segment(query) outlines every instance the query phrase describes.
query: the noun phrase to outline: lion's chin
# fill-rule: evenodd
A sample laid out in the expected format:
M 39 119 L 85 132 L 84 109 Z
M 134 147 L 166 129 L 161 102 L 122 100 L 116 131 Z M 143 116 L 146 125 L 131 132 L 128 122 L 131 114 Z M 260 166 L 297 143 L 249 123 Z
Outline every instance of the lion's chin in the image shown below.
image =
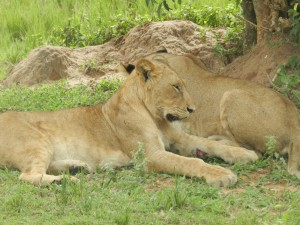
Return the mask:
M 176 116 L 172 114 L 171 115 L 170 113 L 166 115 L 166 119 L 170 122 L 178 121 L 183 119 L 187 117 L 182 118 L 178 116 Z

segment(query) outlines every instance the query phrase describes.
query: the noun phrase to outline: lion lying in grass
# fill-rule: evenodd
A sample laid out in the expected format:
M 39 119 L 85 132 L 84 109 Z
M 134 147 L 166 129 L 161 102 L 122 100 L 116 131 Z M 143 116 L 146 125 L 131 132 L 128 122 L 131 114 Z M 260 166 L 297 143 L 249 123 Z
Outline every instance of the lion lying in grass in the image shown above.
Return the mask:
M 79 168 L 84 168 L 90 172 L 95 171 L 96 167 L 109 165 L 114 167 L 125 166 L 130 160 L 132 151 L 137 150 L 139 141 L 143 143 L 144 151 L 148 170 L 152 171 L 181 174 L 191 177 L 204 177 L 208 183 L 217 186 L 227 186 L 235 183 L 238 177 L 229 170 L 218 166 L 207 164 L 200 159 L 181 156 L 165 151 L 166 148 L 174 147 L 184 154 L 197 149 L 204 149 L 211 154 L 222 154 L 226 157 L 234 152 L 237 160 L 248 162 L 258 159 L 256 154 L 240 147 L 225 146 L 213 140 L 203 139 L 187 134 L 181 130 L 180 125 L 181 121 L 187 119 L 195 109 L 194 105 L 186 89 L 184 82 L 178 77 L 176 73 L 167 66 L 154 60 L 141 59 L 136 65 L 136 69 L 114 96 L 102 105 L 50 112 L 6 112 L 0 115 L 0 166 L 16 168 L 21 171 L 20 179 L 36 185 L 47 185 L 53 182 L 59 182 L 62 178 L 59 174 L 65 171 L 73 171 Z
M 299 115 L 295 106 L 291 101 L 272 90 L 264 87 L 252 82 L 220 76 L 215 75 L 210 72 L 201 61 L 190 55 L 179 56 L 161 52 L 148 55 L 145 59 L 151 60 L 155 59 L 171 67 L 178 75 L 178 76 L 186 81 L 187 90 L 196 104 L 196 111 L 186 121 L 184 128 L 188 133 L 216 141 L 225 145 L 234 146 L 241 146 L 245 148 L 257 151 L 258 155 L 265 152 L 268 137 L 272 136 L 276 138 L 276 150 L 282 154 L 288 153 L 289 157 L 288 164 L 288 172 L 300 178 L 299 163 L 300 165 L 300 124 Z M 242 160 L 242 156 L 233 151 L 217 152 L 209 151 L 203 146 L 201 150 L 215 156 L 219 157 L 230 163 L 241 161 L 252 161 L 255 159 L 249 160 Z M 129 74 L 134 69 L 134 64 L 130 64 L 125 68 Z M 180 151 L 180 155 L 188 155 L 192 152 Z

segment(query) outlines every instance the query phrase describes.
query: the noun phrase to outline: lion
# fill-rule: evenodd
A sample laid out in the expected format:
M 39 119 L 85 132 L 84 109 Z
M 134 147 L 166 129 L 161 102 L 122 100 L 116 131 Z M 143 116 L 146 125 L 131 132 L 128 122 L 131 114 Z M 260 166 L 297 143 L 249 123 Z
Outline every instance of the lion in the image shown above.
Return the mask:
M 188 133 L 209 140 L 214 140 L 224 145 L 235 146 L 239 146 L 249 150 L 252 154 L 254 150 L 257 155 L 257 160 L 266 150 L 266 144 L 271 137 L 275 137 L 276 143 L 275 150 L 282 154 L 288 154 L 288 172 L 300 179 L 299 165 L 300 163 L 300 121 L 298 112 L 296 106 L 287 98 L 269 88 L 263 86 L 253 82 L 216 75 L 209 71 L 202 61 L 195 57 L 189 54 L 183 55 L 175 55 L 164 52 L 157 52 L 144 57 L 144 59 L 152 60 L 155 59 L 167 65 L 178 74 L 181 79 L 185 80 L 187 89 L 195 103 L 197 110 L 188 118 L 185 121 L 182 128 Z M 201 150 L 207 153 L 211 156 L 219 157 L 229 163 L 234 163 L 242 161 L 250 162 L 255 160 L 254 156 L 250 161 L 248 155 L 244 161 L 240 151 L 237 155 L 234 150 L 222 152 L 220 151 L 215 152 L 212 148 L 208 151 L 202 147 Z M 125 66 L 123 70 L 128 76 L 135 68 L 134 63 Z M 191 154 L 187 148 L 188 151 L 179 151 L 180 154 L 184 156 Z M 243 154 L 247 154 L 246 150 Z
M 135 71 L 126 80 L 120 88 L 106 103 L 92 106 L 49 112 L 18 112 L 8 111 L 0 115 L 0 167 L 15 168 L 21 171 L 20 179 L 38 186 L 42 186 L 61 181 L 63 172 L 70 171 L 70 173 L 82 168 L 92 173 L 99 167 L 119 167 L 127 165 L 131 160 L 133 152 L 138 149 L 139 143 L 143 143 L 143 148 L 148 171 L 179 174 L 189 177 L 203 177 L 208 184 L 225 187 L 236 183 L 237 177 L 231 170 L 215 165 L 207 164 L 201 159 L 182 156 L 165 150 L 174 147 L 181 152 L 203 151 L 219 154 L 229 155 L 233 152 L 240 156 L 239 160 L 246 162 L 254 161 L 258 158 L 255 153 L 241 147 L 226 146 L 214 140 L 203 139 L 188 134 L 181 128 L 181 124 L 197 111 L 184 82 L 169 66 L 156 60 L 141 59 L 136 64 Z M 77 180 L 73 175 L 72 179 Z

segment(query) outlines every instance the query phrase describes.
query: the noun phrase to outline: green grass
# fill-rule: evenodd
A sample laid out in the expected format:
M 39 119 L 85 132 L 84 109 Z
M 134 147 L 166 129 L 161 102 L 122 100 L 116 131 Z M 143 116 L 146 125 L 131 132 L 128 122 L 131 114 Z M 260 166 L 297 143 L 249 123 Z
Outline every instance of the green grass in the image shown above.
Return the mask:
M 32 49 L 42 45 L 60 45 L 72 47 L 80 47 L 88 45 L 97 45 L 109 40 L 114 37 L 127 33 L 129 29 L 143 22 L 153 20 L 160 20 L 157 16 L 157 5 L 147 7 L 144 0 L 129 0 L 125 1 L 109 0 L 93 1 L 95 0 L 21 0 L 0 0 L 0 31 L 1 35 L 0 44 L 0 79 L 4 78 L 9 68 L 24 58 L 28 53 Z M 162 11 L 162 20 L 171 19 L 189 19 L 200 24 L 210 26 L 220 25 L 227 26 L 235 26 L 235 20 L 231 14 L 231 12 L 239 13 L 239 9 L 233 8 L 234 2 L 226 0 L 210 1 L 183 0 L 181 6 L 166 15 L 166 11 Z M 169 1 L 169 5 L 173 8 L 172 1 Z M 232 5 L 226 8 L 230 2 Z
M 89 105 L 93 105 L 106 101 L 119 87 L 122 81 L 111 81 L 109 82 L 104 80 L 99 83 L 91 83 L 88 85 L 80 85 L 70 88 L 65 80 L 64 80 L 50 84 L 45 84 L 33 89 L 27 87 L 13 86 L 10 88 L 0 88 L 0 113 L 8 110 L 19 111 L 35 111 L 39 110 L 50 111 Z
M 276 224 L 299 224 L 300 181 L 286 172 L 286 161 L 270 150 L 270 154 L 255 163 L 230 166 L 218 159 L 210 159 L 208 163 L 221 165 L 232 169 L 239 177 L 238 183 L 234 187 L 219 189 L 209 186 L 201 179 L 190 179 L 180 176 L 174 176 L 163 174 L 145 173 L 145 162 L 143 158 L 143 147 L 141 144 L 139 150 L 133 157 L 133 164 L 132 168 L 98 170 L 95 174 L 87 175 L 80 173 L 76 175 L 80 183 L 71 182 L 67 173 L 61 185 L 54 184 L 48 187 L 40 188 L 23 182 L 18 179 L 20 172 L 6 169 L 0 170 L 0 224 L 126 224 L 205 224 L 220 225 L 227 224 L 231 225 Z M 93 105 L 106 100 L 117 90 L 121 82 L 103 82 L 99 84 L 81 85 L 69 88 L 64 80 L 53 84 L 47 84 L 34 88 L 18 87 L 4 88 L 0 89 L 0 111 L 5 111 L 11 109 L 21 111 L 44 110 L 53 110 L 88 105 Z M 271 141 L 267 148 L 272 148 Z
M 265 187 L 264 184 L 270 185 L 269 181 L 258 185 L 238 184 L 235 188 L 223 190 L 210 187 L 200 180 L 159 174 L 152 174 L 141 176 L 139 171 L 125 169 L 116 171 L 104 171 L 88 176 L 78 173 L 79 183 L 70 182 L 67 175 L 61 185 L 54 184 L 47 188 L 40 188 L 18 181 L 19 172 L 15 171 L 0 170 L 1 187 L 0 202 L 1 213 L 0 218 L 0 224 L 156 224 L 210 224 L 215 225 L 222 224 L 299 224 L 299 210 L 300 196 L 299 192 L 289 188 L 289 184 L 282 185 L 284 189 L 278 192 L 269 187 Z

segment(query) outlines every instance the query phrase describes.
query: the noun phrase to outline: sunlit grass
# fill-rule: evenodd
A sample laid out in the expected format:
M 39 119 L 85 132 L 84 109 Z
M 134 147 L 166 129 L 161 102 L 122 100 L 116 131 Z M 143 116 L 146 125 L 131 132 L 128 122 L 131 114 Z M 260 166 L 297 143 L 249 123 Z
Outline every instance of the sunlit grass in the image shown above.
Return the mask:
M 66 80 L 50 84 L 45 84 L 33 89 L 27 87 L 13 86 L 9 88 L 0 88 L 0 113 L 8 110 L 19 111 L 38 111 L 36 110 L 50 111 L 76 107 L 94 105 L 106 101 L 119 87 L 122 81 L 105 81 L 105 80 L 99 83 L 91 83 L 88 85 L 79 85 L 72 87 L 68 87 Z

